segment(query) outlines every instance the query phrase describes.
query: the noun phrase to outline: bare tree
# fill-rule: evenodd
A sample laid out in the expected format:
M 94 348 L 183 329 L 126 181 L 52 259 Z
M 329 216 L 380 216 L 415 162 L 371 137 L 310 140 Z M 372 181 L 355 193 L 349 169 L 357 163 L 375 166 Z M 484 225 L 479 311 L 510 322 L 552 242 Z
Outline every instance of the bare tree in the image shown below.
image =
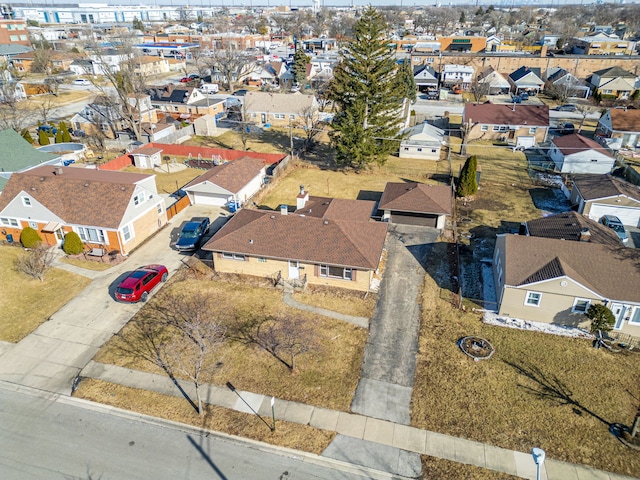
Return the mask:
M 46 272 L 50 267 L 55 257 L 53 248 L 45 245 L 39 245 L 38 247 L 29 250 L 15 260 L 15 268 L 20 272 L 42 281 Z
M 46 96 L 40 100 L 37 104 L 37 112 L 39 115 L 41 120 L 44 124 L 48 123 L 51 117 L 57 110 L 58 106 L 51 96 Z
M 489 94 L 490 88 L 490 83 L 485 81 L 486 82 L 480 82 L 475 78 L 471 84 L 469 89 L 473 96 L 476 103 L 480 102 Z
M 304 130 L 304 140 L 302 150 L 304 153 L 311 151 L 316 142 L 317 138 L 322 131 L 320 118 L 318 108 L 314 106 L 308 106 L 310 107 L 305 107 L 298 117 L 298 123 L 296 126 Z
M 580 104 L 576 106 L 578 111 L 582 116 L 577 130 L 579 134 L 580 133 L 584 125 L 586 119 L 589 114 L 594 113 L 598 111 L 598 107 L 593 105 L 586 105 Z
M 199 414 L 204 415 L 201 393 L 201 387 L 207 375 L 222 364 L 215 355 L 225 339 L 225 330 L 220 319 L 225 313 L 216 300 L 211 297 L 205 292 L 198 290 L 187 293 L 175 290 L 162 295 L 160 300 L 149 305 L 150 310 L 147 315 L 141 315 L 131 322 L 131 327 L 123 334 L 119 334 L 119 348 L 126 353 L 142 359 L 164 370 Z M 175 376 L 176 374 L 187 378 L 193 383 L 197 403 L 193 402 L 180 386 Z
M 250 73 L 254 68 L 253 58 L 239 50 L 230 46 L 225 49 L 216 51 L 212 59 L 212 65 L 213 69 L 219 72 L 224 79 L 229 90 L 233 90 L 236 83 L 240 81 Z
M 314 331 L 309 322 L 301 318 L 286 314 L 279 317 L 274 317 L 261 313 L 247 318 L 239 318 L 233 335 L 235 340 L 245 344 L 257 346 L 270 354 L 278 361 L 287 367 L 291 373 L 296 370 L 296 360 L 298 356 L 317 348 Z
M 148 96 L 146 92 L 146 85 L 147 75 L 141 70 L 139 60 L 140 53 L 133 48 L 134 37 L 120 37 L 116 50 L 120 56 L 121 60 L 118 66 L 111 65 L 107 60 L 106 55 L 102 48 L 96 44 L 92 45 L 94 56 L 100 65 L 103 76 L 108 82 L 112 88 L 108 89 L 98 83 L 94 84 L 105 98 L 110 100 L 113 107 L 118 108 L 126 125 L 138 141 L 142 139 L 142 130 L 140 124 L 142 120 L 142 110 L 150 107 L 145 100 Z

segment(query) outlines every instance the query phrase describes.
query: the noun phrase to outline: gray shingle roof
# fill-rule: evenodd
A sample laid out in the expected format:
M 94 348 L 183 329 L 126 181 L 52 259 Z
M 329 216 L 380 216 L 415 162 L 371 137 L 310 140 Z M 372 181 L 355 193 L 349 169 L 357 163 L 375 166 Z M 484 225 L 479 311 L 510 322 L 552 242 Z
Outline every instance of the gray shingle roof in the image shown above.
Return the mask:
M 21 137 L 18 133 L 11 129 L 0 131 L 0 168 L 6 172 L 17 172 L 30 167 L 56 159 L 59 155 L 50 154 L 37 150 Z

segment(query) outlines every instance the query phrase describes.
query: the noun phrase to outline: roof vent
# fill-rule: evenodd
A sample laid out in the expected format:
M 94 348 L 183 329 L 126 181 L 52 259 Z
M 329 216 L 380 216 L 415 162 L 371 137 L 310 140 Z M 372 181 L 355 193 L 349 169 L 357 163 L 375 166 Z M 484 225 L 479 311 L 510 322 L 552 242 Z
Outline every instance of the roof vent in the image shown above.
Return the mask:
M 34 187 L 33 185 L 31 188 L 32 191 L 35 191 L 36 189 L 35 185 Z
M 249 244 L 253 244 L 254 242 L 254 240 L 253 239 L 249 239 Z
M 44 181 L 45 179 L 45 177 L 40 177 L 40 181 Z
M 330 224 L 329 223 L 329 221 L 328 220 L 324 220 L 323 224 L 326 225 Z
M 86 181 L 84 184 L 84 187 L 88 187 L 89 185 L 88 181 L 87 183 Z
M 275 219 L 276 218 L 275 215 L 271 215 L 270 217 L 271 219 Z

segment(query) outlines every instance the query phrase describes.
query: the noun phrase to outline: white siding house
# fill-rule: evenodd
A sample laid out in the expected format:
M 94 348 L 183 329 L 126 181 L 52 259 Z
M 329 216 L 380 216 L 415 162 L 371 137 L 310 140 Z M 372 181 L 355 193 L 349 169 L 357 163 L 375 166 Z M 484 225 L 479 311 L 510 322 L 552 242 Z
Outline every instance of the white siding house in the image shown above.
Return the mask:
M 609 173 L 612 169 L 616 159 L 604 148 L 596 142 L 578 134 L 573 134 L 553 138 L 549 154 L 556 167 L 562 173 L 589 174 L 600 174 Z
M 408 130 L 407 137 L 401 143 L 399 153 L 399 158 L 411 158 L 433 160 L 440 160 L 441 148 L 445 135 L 444 131 L 436 127 L 425 122 L 417 125 Z

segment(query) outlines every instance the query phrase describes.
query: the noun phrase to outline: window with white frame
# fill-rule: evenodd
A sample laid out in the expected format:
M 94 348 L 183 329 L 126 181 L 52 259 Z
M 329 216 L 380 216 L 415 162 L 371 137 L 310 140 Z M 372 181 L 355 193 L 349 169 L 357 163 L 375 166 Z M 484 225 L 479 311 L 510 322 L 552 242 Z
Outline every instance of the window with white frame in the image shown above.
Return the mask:
M 533 134 L 532 135 L 536 133 L 537 128 L 535 127 L 530 127 L 529 130 L 529 134 Z
M 163 211 L 162 204 L 158 204 L 157 207 L 157 211 L 159 215 L 161 215 Z
M 352 280 L 353 276 L 353 272 L 351 268 L 326 265 L 320 265 L 319 272 L 320 276 L 323 277 L 336 278 L 348 280 Z
M 125 243 L 130 241 L 133 237 L 133 229 L 131 225 L 125 225 L 122 230 L 123 234 L 123 239 Z
M 636 306 L 632 314 L 629 319 L 629 323 L 632 324 L 640 325 L 640 306 Z
M 538 292 L 536 292 L 528 291 L 525 298 L 525 305 L 530 306 L 536 306 L 536 307 L 540 306 L 542 294 Z
M 279 114 L 277 113 L 273 115 L 275 119 L 285 119 L 285 114 Z
M 77 227 L 77 232 L 80 237 L 84 242 L 100 243 L 106 243 L 105 238 L 104 231 L 100 229 L 93 228 Z
M 266 263 L 267 261 L 268 260 L 264 257 L 258 257 L 257 259 L 258 263 Z
M 227 259 L 237 260 L 241 261 L 245 261 L 245 256 L 240 254 L 231 253 L 223 252 L 222 254 L 222 258 Z
M 29 226 L 33 229 L 37 230 L 38 229 L 38 225 L 37 222 L 33 221 L 29 221 Z
M 295 114 L 290 114 L 289 117 L 290 120 L 295 120 Z
M 6 218 L 2 217 L 4 218 L 0 218 L 0 222 L 2 225 L 14 227 L 18 227 L 19 225 L 17 219 L 11 218 Z
M 481 131 L 488 131 L 489 127 L 488 125 L 482 125 L 481 127 Z
M 590 300 L 586 299 L 579 298 L 575 298 L 573 306 L 571 312 L 574 313 L 578 313 L 585 314 L 588 309 L 590 305 Z
M 32 206 L 31 200 L 30 197 L 24 196 L 26 197 L 22 197 L 22 202 L 24 206 Z

